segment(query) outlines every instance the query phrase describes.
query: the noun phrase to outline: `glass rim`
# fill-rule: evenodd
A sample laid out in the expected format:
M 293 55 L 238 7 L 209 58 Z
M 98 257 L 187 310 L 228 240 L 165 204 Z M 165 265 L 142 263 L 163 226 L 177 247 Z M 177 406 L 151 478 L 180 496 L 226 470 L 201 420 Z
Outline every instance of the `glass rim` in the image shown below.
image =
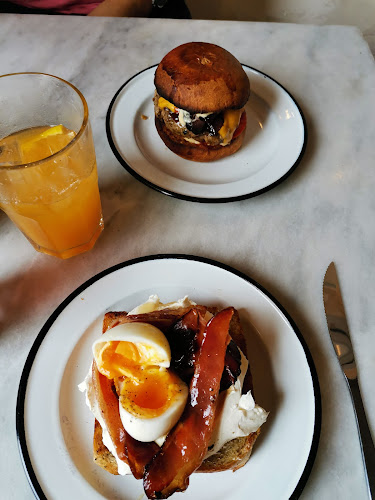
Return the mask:
M 87 126 L 89 121 L 89 114 L 87 102 L 81 91 L 74 85 L 66 80 L 60 77 L 46 73 L 40 72 L 19 72 L 15 73 L 0 75 L 0 79 L 8 77 L 29 75 L 46 76 L 60 81 L 72 88 L 79 96 L 83 105 L 83 118 L 82 123 L 78 132 L 72 140 L 65 146 L 57 152 L 42 159 L 31 162 L 8 166 L 0 166 L 0 171 L 5 170 L 11 171 L 12 170 L 29 168 L 40 165 L 50 160 L 50 159 L 58 156 L 69 149 L 79 140 Z

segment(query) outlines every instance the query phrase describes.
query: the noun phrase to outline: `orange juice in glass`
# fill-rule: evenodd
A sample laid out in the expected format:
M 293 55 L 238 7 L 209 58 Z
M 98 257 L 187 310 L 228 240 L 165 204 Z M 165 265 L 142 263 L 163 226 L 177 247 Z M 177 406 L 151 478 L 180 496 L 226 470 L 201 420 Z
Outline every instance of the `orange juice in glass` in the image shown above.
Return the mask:
M 0 76 L 0 206 L 38 251 L 62 258 L 68 258 L 91 249 L 103 229 L 103 222 L 99 192 L 96 160 L 86 101 L 81 93 L 71 84 L 57 77 L 38 73 L 20 73 Z

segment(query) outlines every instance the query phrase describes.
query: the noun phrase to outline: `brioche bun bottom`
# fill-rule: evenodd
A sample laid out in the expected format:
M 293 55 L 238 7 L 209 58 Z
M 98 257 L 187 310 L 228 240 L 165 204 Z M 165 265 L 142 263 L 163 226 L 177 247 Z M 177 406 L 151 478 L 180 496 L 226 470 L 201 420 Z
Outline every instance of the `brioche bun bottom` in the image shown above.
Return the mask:
M 182 137 L 177 136 L 170 131 L 166 126 L 164 122 L 155 116 L 155 124 L 159 135 L 167 147 L 176 154 L 185 159 L 198 162 L 211 162 L 231 155 L 240 149 L 243 141 L 245 129 L 234 139 L 227 146 L 209 146 L 202 144 L 194 144 L 187 141 Z

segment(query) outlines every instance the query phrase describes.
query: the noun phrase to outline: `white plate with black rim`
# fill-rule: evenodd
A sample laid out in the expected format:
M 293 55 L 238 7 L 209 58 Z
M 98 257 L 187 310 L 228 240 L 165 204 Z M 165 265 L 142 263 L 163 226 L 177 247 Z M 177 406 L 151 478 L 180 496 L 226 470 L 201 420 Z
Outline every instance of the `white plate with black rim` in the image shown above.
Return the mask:
M 319 384 L 311 355 L 300 333 L 287 313 L 268 292 L 250 278 L 234 269 L 212 260 L 186 255 L 155 255 L 124 262 L 93 277 L 68 296 L 49 318 L 39 334 L 28 356 L 20 382 L 17 404 L 17 432 L 21 456 L 28 479 L 37 498 L 60 500 L 104 499 L 140 500 L 143 491 L 142 482 L 131 477 L 113 476 L 93 463 L 92 444 L 94 420 L 77 385 L 84 379 L 91 362 L 91 344 L 100 335 L 103 315 L 110 310 L 130 310 L 156 292 L 164 303 L 186 295 L 198 303 L 222 307 L 232 305 L 238 309 L 245 332 L 253 378 L 256 401 L 271 413 L 263 426 L 249 462 L 235 473 L 229 471 L 212 474 L 192 474 L 188 488 L 181 498 L 199 500 L 210 498 L 217 500 L 238 500 L 249 497 L 277 500 L 299 497 L 313 465 L 319 439 L 321 415 Z M 177 493 L 172 498 L 179 498 L 181 494 Z
M 172 152 L 166 147 L 156 131 L 154 120 L 153 96 L 155 88 L 153 81 L 156 65 L 148 68 L 135 75 L 122 85 L 113 98 L 108 109 L 106 120 L 107 137 L 112 150 L 118 160 L 130 174 L 148 186 L 167 195 L 190 201 L 222 203 L 249 198 L 260 194 L 278 185 L 290 175 L 300 162 L 306 147 L 307 135 L 305 120 L 299 105 L 285 88 L 269 76 L 251 67 L 242 65 L 251 83 L 251 96 L 245 107 L 247 116 L 247 124 L 244 141 L 240 150 L 231 156 L 209 163 L 195 162 L 183 159 Z

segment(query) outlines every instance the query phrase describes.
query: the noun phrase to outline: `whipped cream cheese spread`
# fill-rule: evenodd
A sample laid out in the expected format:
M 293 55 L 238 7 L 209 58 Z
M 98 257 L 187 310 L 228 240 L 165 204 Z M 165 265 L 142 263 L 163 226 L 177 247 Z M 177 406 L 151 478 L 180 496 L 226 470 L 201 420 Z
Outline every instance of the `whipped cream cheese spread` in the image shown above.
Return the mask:
M 242 387 L 248 366 L 248 361 L 240 349 L 241 359 L 241 373 L 234 385 L 219 395 L 219 399 L 213 434 L 210 441 L 209 450 L 204 458 L 214 454 L 220 450 L 225 443 L 237 437 L 246 436 L 255 431 L 266 421 L 268 414 L 265 410 L 255 403 L 250 391 L 242 396 Z M 86 392 L 86 403 L 95 417 L 101 425 L 103 434 L 103 443 L 115 457 L 120 475 L 131 474 L 130 467 L 118 457 L 97 403 L 92 382 L 91 366 L 85 380 L 78 387 L 81 392 Z M 128 314 L 142 314 L 167 308 L 174 309 L 197 305 L 186 296 L 176 301 L 165 304 L 161 302 L 157 295 L 151 295 L 147 301 L 131 310 Z M 162 435 L 154 441 L 161 447 L 166 438 L 166 435 Z M 207 312 L 207 319 L 213 315 Z
M 209 450 L 206 455 L 205 458 L 216 453 L 229 441 L 235 438 L 247 436 L 251 433 L 254 432 L 266 421 L 268 414 L 264 409 L 255 403 L 250 391 L 242 396 L 242 387 L 248 366 L 248 361 L 240 349 L 239 349 L 241 356 L 241 372 L 234 385 L 219 395 L 219 399 L 215 417 L 214 430 L 209 445 Z
M 196 305 L 196 303 L 192 301 L 186 296 L 176 301 L 168 303 L 162 303 L 157 295 L 151 295 L 147 301 L 131 310 L 128 314 L 131 315 L 141 314 L 150 312 L 157 311 L 167 308 L 172 309 L 177 309 L 181 307 L 187 307 Z
M 181 109 L 179 109 L 179 121 L 181 125 L 181 126 L 186 128 L 186 124 L 190 124 L 192 121 L 191 115 L 188 111 Z M 213 113 L 196 113 L 195 116 L 197 118 L 205 118 L 211 114 Z
M 190 138 L 186 137 L 183 139 L 186 139 L 184 140 L 193 144 L 200 144 L 199 141 L 195 141 L 197 140 Z

